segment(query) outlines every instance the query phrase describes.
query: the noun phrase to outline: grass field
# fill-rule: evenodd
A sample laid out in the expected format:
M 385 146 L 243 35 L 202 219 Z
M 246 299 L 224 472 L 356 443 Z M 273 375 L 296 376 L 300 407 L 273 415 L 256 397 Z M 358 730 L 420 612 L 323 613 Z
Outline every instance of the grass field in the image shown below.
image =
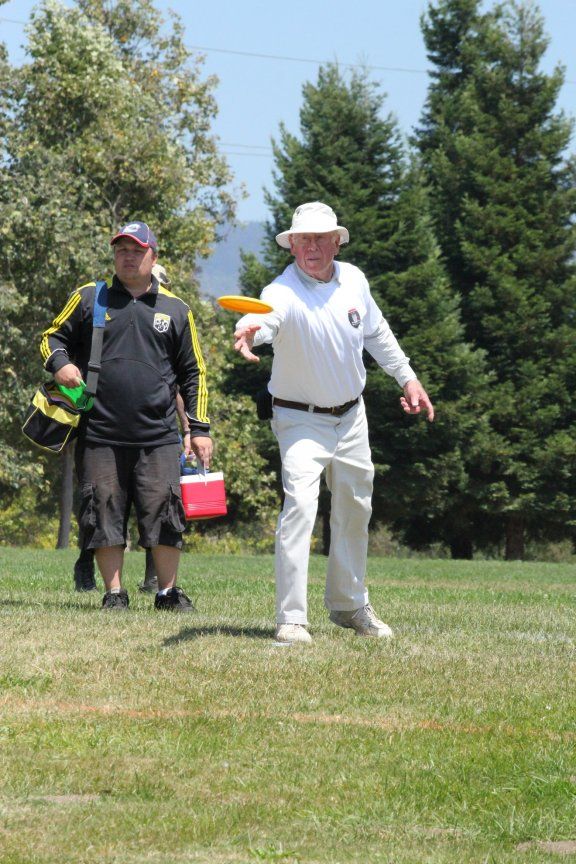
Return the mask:
M 329 623 L 322 603 L 325 559 L 312 559 L 310 588 L 313 646 L 275 647 L 273 640 L 273 582 L 271 557 L 186 556 L 180 582 L 197 602 L 197 611 L 188 617 L 154 613 L 151 599 L 135 591 L 145 563 L 141 552 L 128 554 L 125 582 L 131 594 L 131 609 L 126 615 L 100 612 L 100 593 L 77 595 L 72 590 L 73 551 L 51 552 L 0 548 L 0 863 L 5 864 L 119 864 L 205 862 L 212 864 L 386 862 L 390 864 L 495 864 L 576 861 L 576 575 L 569 565 L 370 559 L 371 602 L 398 634 L 393 642 L 362 639 Z

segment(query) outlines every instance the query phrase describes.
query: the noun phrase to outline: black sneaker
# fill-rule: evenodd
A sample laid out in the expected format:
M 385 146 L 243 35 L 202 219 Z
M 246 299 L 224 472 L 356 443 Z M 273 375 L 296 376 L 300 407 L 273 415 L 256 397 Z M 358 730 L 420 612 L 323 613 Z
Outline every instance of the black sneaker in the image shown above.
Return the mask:
M 173 587 L 164 595 L 156 594 L 155 601 L 155 609 L 183 613 L 192 612 L 195 608 L 189 597 L 179 587 Z
M 129 597 L 127 592 L 125 589 L 121 589 L 119 593 L 106 592 L 103 598 L 102 605 L 102 609 L 106 611 L 126 611 L 129 606 Z
M 74 566 L 74 576 L 75 590 L 78 592 L 87 592 L 97 590 L 95 575 L 94 562 L 84 562 L 78 559 Z

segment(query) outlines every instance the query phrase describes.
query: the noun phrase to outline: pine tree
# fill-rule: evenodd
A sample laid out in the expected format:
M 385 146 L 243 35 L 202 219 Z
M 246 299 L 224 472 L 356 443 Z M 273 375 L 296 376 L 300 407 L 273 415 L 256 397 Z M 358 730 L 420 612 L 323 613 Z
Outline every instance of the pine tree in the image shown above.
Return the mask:
M 424 547 L 435 541 L 448 542 L 454 555 L 471 557 L 477 501 L 491 492 L 476 481 L 475 474 L 481 475 L 481 441 L 489 433 L 482 417 L 487 382 L 481 353 L 472 351 L 464 340 L 459 318 L 458 297 L 448 284 L 431 228 L 426 198 L 417 167 L 410 165 L 394 118 L 382 115 L 384 97 L 364 73 L 353 73 L 348 82 L 335 64 L 320 68 L 317 83 L 304 85 L 300 139 L 281 128 L 280 143 L 274 146 L 276 196 L 266 196 L 273 217 L 267 228 L 268 242 L 260 271 L 251 260 L 244 273 L 244 286 L 256 293 L 261 286 L 253 279 L 278 273 L 292 260 L 274 244 L 274 235 L 289 226 L 293 209 L 304 201 L 321 200 L 333 207 L 341 223 L 350 230 L 351 242 L 341 250 L 340 257 L 360 267 L 368 277 L 374 296 L 406 351 L 412 355 L 416 369 L 438 409 L 438 419 L 431 426 L 421 418 L 405 417 L 400 410 L 398 385 L 367 358 L 369 373 L 365 396 L 370 425 L 373 456 L 378 469 L 374 500 L 375 520 L 391 524 L 399 536 L 414 547 Z
M 483 453 L 495 446 L 487 422 L 490 383 L 482 352 L 472 349 L 464 339 L 457 294 L 451 289 L 442 264 L 428 213 L 427 197 L 418 171 L 413 167 L 404 177 L 390 224 L 390 247 L 395 250 L 388 271 L 382 274 L 375 294 L 407 354 L 413 358 L 416 371 L 425 384 L 437 410 L 435 424 L 418 423 L 398 410 L 397 385 L 372 362 L 369 367 L 365 397 L 369 411 L 372 446 L 375 462 L 382 467 L 383 482 L 376 486 L 375 509 L 406 543 L 415 548 L 425 548 L 434 543 L 448 544 L 452 557 L 471 558 L 478 533 L 479 513 L 490 511 L 492 497 L 499 493 L 485 480 Z
M 418 139 L 429 180 L 435 225 L 451 280 L 462 296 L 462 313 L 468 339 L 484 351 L 494 380 L 490 423 L 496 448 L 486 455 L 486 468 L 496 495 L 491 517 L 484 523 L 495 543 L 505 536 L 507 558 L 523 557 L 525 537 L 566 537 L 575 523 L 576 416 L 571 395 L 576 379 L 574 344 L 576 322 L 574 260 L 576 237 L 573 222 L 576 197 L 574 160 L 564 160 L 573 124 L 554 109 L 564 74 L 560 68 L 547 76 L 539 68 L 547 44 L 542 19 L 534 6 L 508 3 L 482 15 L 478 0 L 443 0 L 430 8 L 422 26 L 430 59 L 436 66 Z

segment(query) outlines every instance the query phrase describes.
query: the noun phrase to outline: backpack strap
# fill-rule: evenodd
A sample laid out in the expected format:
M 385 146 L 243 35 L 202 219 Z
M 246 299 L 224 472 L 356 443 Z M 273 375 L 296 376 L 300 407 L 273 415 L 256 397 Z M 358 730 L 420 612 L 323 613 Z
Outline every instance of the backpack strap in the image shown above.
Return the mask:
M 95 288 L 93 312 L 93 327 L 90 358 L 88 365 L 88 371 L 85 391 L 87 395 L 94 396 L 96 392 L 101 365 L 101 357 L 105 324 L 105 319 L 108 302 L 108 287 L 106 281 L 100 280 L 96 282 Z

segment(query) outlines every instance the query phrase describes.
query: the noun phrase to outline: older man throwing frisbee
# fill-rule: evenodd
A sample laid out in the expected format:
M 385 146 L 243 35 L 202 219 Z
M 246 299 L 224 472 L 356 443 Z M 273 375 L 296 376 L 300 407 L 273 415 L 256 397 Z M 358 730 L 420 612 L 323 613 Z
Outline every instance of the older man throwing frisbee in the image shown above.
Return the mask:
M 307 613 L 307 578 L 310 542 L 317 510 L 320 478 L 324 470 L 331 497 L 331 538 L 324 600 L 332 622 L 366 637 L 392 637 L 392 629 L 377 616 L 369 601 L 365 578 L 374 471 L 370 451 L 365 410 L 362 395 L 367 377 L 361 354 L 365 348 L 405 392 L 400 401 L 405 412 L 415 414 L 425 411 L 432 422 L 435 410 L 372 296 L 365 275 L 353 265 L 335 261 L 340 245 L 349 242 L 349 231 L 338 223 L 334 210 L 319 201 L 301 204 L 294 212 L 291 227 L 276 236 L 277 244 L 290 251 L 295 260 L 262 292 L 261 299 L 274 309 L 269 314 L 244 316 L 237 324 L 234 347 L 249 362 L 259 362 L 252 348 L 271 342 L 274 354 L 269 390 L 273 401 L 272 427 L 281 453 L 284 502 L 276 530 L 276 639 L 280 642 L 311 643 Z

